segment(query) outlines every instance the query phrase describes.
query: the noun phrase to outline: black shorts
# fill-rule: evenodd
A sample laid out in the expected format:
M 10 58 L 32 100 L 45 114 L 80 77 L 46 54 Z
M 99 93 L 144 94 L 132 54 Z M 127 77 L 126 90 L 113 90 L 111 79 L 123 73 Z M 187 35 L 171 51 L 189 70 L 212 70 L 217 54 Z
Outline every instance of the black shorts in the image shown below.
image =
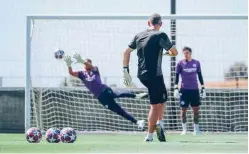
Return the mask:
M 166 87 L 164 83 L 164 79 L 163 76 L 157 76 L 155 77 L 150 77 L 147 79 L 143 79 L 139 78 L 141 82 L 144 86 L 148 88 L 148 91 L 150 100 L 150 104 L 159 104 L 163 103 L 167 101 L 167 92 Z
M 190 104 L 192 108 L 193 107 L 197 107 L 201 105 L 200 98 L 199 90 L 194 90 L 182 89 L 180 90 L 181 96 L 180 94 L 180 99 L 179 104 L 180 102 L 180 107 L 186 108 L 189 107 Z
M 115 98 L 115 94 L 113 92 L 111 88 L 106 88 L 105 91 L 104 89 L 102 93 L 101 91 L 101 93 L 97 98 L 102 105 L 106 107 L 110 104 L 112 103 L 116 103 L 114 99 Z

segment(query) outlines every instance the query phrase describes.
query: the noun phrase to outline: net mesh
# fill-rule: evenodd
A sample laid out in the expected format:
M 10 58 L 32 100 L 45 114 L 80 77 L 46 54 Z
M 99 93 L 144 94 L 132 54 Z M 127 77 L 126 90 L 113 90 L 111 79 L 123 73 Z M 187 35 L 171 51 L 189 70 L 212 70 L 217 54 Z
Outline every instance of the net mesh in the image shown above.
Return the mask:
M 138 131 L 137 126 L 102 107 L 92 95 L 87 91 L 82 83 L 74 78 L 68 77 L 67 68 L 63 60 L 55 60 L 54 53 L 57 48 L 63 49 L 67 55 L 72 55 L 76 52 L 81 54 L 83 58 L 88 58 L 92 59 L 93 63 L 99 67 L 103 82 L 117 88 L 123 88 L 120 81 L 122 74 L 122 53 L 136 33 L 147 29 L 147 20 L 58 20 L 54 20 L 34 20 L 33 33 L 31 44 L 31 83 L 32 87 L 31 106 L 31 125 L 46 129 L 53 127 L 63 128 L 64 127 L 72 127 L 78 130 L 95 131 Z M 207 97 L 202 99 L 200 128 L 204 131 L 247 131 L 248 115 L 247 68 L 248 61 L 247 56 L 247 20 L 176 20 L 176 25 L 172 25 L 175 29 L 170 33 L 170 20 L 165 20 L 162 30 L 169 35 L 176 35 L 176 48 L 180 51 L 183 46 L 190 46 L 193 50 L 193 56 L 200 61 L 205 82 L 207 86 Z M 180 110 L 178 101 L 172 98 L 172 92 L 168 88 L 169 97 L 166 112 L 164 119 L 166 130 L 171 130 L 176 131 L 181 130 Z M 149 111 L 149 103 L 147 99 L 117 99 L 118 103 L 135 117 L 138 119 L 146 119 Z M 135 51 L 131 57 L 130 67 L 135 87 L 134 92 L 146 92 L 141 83 L 136 79 L 137 59 Z M 164 56 L 163 65 L 163 70 L 166 86 L 170 88 L 170 58 Z M 192 131 L 193 117 L 190 108 L 187 114 L 188 125 L 188 129 Z M 81 65 L 73 65 L 73 70 L 83 70 Z M 182 59 L 181 51 L 176 60 Z

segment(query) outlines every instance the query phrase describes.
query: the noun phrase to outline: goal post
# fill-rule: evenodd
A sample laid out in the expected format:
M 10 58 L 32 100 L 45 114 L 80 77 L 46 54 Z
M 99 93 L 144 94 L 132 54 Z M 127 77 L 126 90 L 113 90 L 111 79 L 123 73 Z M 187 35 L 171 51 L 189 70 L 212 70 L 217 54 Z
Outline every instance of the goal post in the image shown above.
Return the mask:
M 31 53 L 31 30 L 32 32 L 31 25 L 31 17 L 27 16 L 26 19 L 26 55 L 25 66 L 26 70 L 25 83 L 25 131 L 29 129 L 31 125 L 30 126 L 30 121 L 31 101 L 31 75 L 30 71 Z
M 32 15 L 26 17 L 26 61 L 25 66 L 26 70 L 25 99 L 25 130 L 33 126 L 46 130 L 50 127 L 72 127 L 80 131 L 137 131 L 135 126 L 123 119 L 104 109 L 90 93 L 79 83 L 75 84 L 70 87 L 61 87 L 58 82 L 62 81 L 67 76 L 66 67 L 62 61 L 54 59 L 53 54 L 56 48 L 62 48 L 66 53 L 71 55 L 76 52 L 83 54 L 84 58 L 92 58 L 94 62 L 100 67 L 101 74 L 107 77 L 111 78 L 112 72 L 109 68 L 114 62 L 117 67 L 111 68 L 115 71 L 114 76 L 122 76 L 119 72 L 119 65 L 121 54 L 116 52 L 121 52 L 136 33 L 145 29 L 149 15 L 45 15 Z M 247 131 L 247 103 L 248 95 L 247 88 L 237 88 L 235 85 L 229 88 L 207 89 L 208 97 L 202 102 L 202 118 L 201 127 L 207 131 Z M 176 31 L 177 39 L 180 35 L 180 43 L 176 45 L 180 52 L 182 45 L 194 45 L 194 50 L 204 50 L 205 44 L 197 45 L 201 39 L 207 41 L 218 36 L 217 31 L 222 28 L 217 28 L 213 25 L 210 32 L 200 26 L 211 25 L 211 22 L 217 24 L 224 24 L 224 32 L 236 27 L 234 23 L 227 27 L 230 22 L 239 22 L 243 29 L 240 33 L 246 32 L 247 36 L 247 29 L 243 25 L 247 25 L 248 15 L 162 15 L 163 22 L 166 23 L 161 29 L 170 35 L 170 28 L 168 23 L 172 20 L 182 21 L 182 25 L 186 25 L 186 34 L 184 28 L 180 26 L 180 32 Z M 217 69 L 216 74 L 204 73 L 209 67 L 203 67 L 204 75 L 204 80 L 207 79 L 211 81 L 222 80 L 223 75 L 220 75 L 220 70 L 228 69 L 228 62 L 222 55 L 227 48 L 223 47 L 228 43 L 241 40 L 243 45 L 247 38 L 243 34 L 227 41 L 229 34 L 221 33 L 223 35 L 216 46 L 221 52 L 216 54 L 221 56 L 217 59 L 211 54 L 206 56 L 213 57 L 202 62 L 202 64 L 213 63 L 217 64 L 221 69 Z M 118 99 L 118 102 L 138 119 L 146 119 L 149 107 L 148 100 L 128 99 Z M 165 121 L 166 129 L 170 129 L 170 123 L 175 115 L 171 115 L 171 106 L 178 106 L 177 100 L 172 100 L 167 108 L 165 116 Z M 131 60 L 132 77 L 136 80 L 135 74 L 136 70 L 136 59 L 134 54 Z M 165 80 L 166 86 L 169 79 L 170 69 L 164 67 Z M 248 46 L 244 46 L 240 59 L 248 63 L 243 57 Z M 177 123 L 177 127 L 174 131 L 180 130 L 180 119 L 174 119 Z M 113 79 L 108 84 L 120 84 L 118 79 Z M 188 31 L 194 31 L 195 28 L 200 30 L 192 36 Z M 134 90 L 137 92 L 145 91 L 139 87 Z M 192 118 L 191 113 L 188 113 L 189 124 Z M 77 70 L 82 69 L 80 65 L 73 68 Z M 191 22 L 196 26 L 191 29 Z M 196 59 L 201 58 L 199 52 Z M 199 28 L 195 21 L 199 21 Z M 237 44 L 239 50 L 241 44 Z M 234 35 L 239 32 L 234 31 Z M 190 39 L 194 41 L 186 41 Z M 169 64 L 169 60 L 165 64 Z

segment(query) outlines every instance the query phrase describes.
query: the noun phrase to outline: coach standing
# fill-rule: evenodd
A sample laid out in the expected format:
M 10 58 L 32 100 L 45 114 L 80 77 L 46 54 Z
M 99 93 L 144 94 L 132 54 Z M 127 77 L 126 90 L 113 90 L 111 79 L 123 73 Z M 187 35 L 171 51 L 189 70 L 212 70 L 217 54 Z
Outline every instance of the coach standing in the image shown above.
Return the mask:
M 123 64 L 124 82 L 126 86 L 130 85 L 132 81 L 129 72 L 129 68 L 130 54 L 133 50 L 137 49 L 138 63 L 138 71 L 137 75 L 139 79 L 144 86 L 148 88 L 149 95 L 150 99 L 151 108 L 148 117 L 148 133 L 145 139 L 148 142 L 153 141 L 153 135 L 155 128 L 156 130 L 159 141 L 164 142 L 166 141 L 163 130 L 163 122 L 162 120 L 165 107 L 165 103 L 167 99 L 167 93 L 164 81 L 161 65 L 162 63 L 163 49 L 167 50 L 166 55 L 175 56 L 179 53 L 177 51 L 169 39 L 166 33 L 159 31 L 162 25 L 162 20 L 160 15 L 155 13 L 149 18 L 148 25 L 150 28 L 137 34 L 132 40 L 129 45 L 129 47 L 125 50 L 123 60 Z

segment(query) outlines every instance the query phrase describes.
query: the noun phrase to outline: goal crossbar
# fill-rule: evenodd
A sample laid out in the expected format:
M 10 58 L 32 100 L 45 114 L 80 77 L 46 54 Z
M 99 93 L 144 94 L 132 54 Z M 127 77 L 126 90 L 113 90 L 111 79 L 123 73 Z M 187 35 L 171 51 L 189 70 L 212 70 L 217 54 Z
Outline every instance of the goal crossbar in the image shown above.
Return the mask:
M 151 16 L 147 15 L 28 15 L 27 18 L 29 19 L 33 19 L 40 20 L 38 19 L 44 20 L 42 19 L 50 20 L 48 19 L 67 20 L 77 20 L 81 19 L 86 20 L 106 20 L 104 19 L 113 20 L 142 20 L 147 19 Z M 248 15 L 243 14 L 241 15 L 161 15 L 162 19 L 168 19 L 173 20 L 171 19 L 182 20 L 226 20 L 241 20 L 248 19 Z

